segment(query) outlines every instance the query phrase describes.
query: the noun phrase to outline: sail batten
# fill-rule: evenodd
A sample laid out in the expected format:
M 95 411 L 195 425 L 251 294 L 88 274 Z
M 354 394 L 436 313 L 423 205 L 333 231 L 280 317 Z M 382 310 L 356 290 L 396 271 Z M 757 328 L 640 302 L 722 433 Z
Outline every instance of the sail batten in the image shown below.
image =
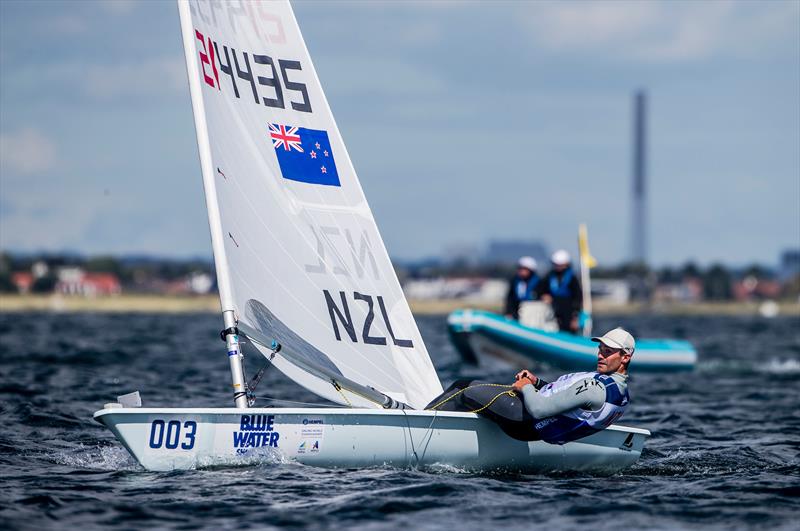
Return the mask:
M 280 341 L 291 355 L 275 357 L 275 366 L 300 384 L 323 397 L 346 405 L 352 401 L 329 382 L 331 374 L 364 392 L 364 388 L 419 408 L 441 392 L 441 386 L 390 260 L 288 2 L 246 2 L 237 7 L 229 3 L 179 0 L 189 76 L 223 310 L 233 310 L 242 328 Z

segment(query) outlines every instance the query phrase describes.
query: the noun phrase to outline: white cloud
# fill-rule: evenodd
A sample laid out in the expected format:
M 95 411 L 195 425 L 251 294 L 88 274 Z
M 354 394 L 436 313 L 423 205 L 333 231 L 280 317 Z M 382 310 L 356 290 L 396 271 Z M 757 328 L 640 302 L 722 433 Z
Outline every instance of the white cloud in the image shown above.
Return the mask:
M 542 4 L 531 12 L 529 20 L 537 31 L 533 36 L 544 44 L 555 49 L 590 49 L 598 45 L 604 45 L 628 39 L 658 22 L 658 4 L 649 2 L 623 4 L 591 3 Z
M 136 6 L 136 2 L 133 0 L 105 0 L 100 3 L 100 5 L 103 9 L 114 14 L 127 14 L 133 11 Z
M 182 56 L 177 55 L 129 60 L 112 64 L 65 62 L 26 65 L 15 69 L 12 76 L 6 76 L 3 81 L 5 86 L 9 88 L 11 93 L 22 94 L 40 94 L 46 86 L 50 95 L 54 86 L 63 93 L 86 96 L 94 101 L 109 102 L 134 97 L 155 97 L 185 92 L 187 86 L 186 71 Z
M 186 83 L 186 72 L 184 63 L 179 57 L 149 59 L 139 63 L 122 63 L 111 65 L 93 65 L 86 68 L 83 78 L 83 87 L 89 96 L 107 100 L 116 99 L 122 96 L 151 95 L 167 92 L 173 93 L 185 89 Z
M 711 2 L 675 2 L 655 1 L 639 2 L 621 1 L 599 2 L 541 3 L 527 4 L 516 19 L 529 31 L 537 44 L 556 53 L 576 53 L 595 52 L 625 59 L 662 62 L 706 59 L 711 56 L 746 53 L 790 32 L 797 33 L 796 22 L 800 13 L 800 2 L 777 2 L 751 3 L 726 0 Z
M 88 34 L 92 26 L 98 23 L 96 7 L 113 16 L 123 16 L 132 13 L 136 6 L 134 0 L 103 0 L 98 2 L 89 2 L 82 5 L 64 3 L 61 10 L 52 10 L 51 14 L 42 18 L 37 27 L 46 34 L 53 34 L 73 36 Z M 100 18 L 100 23 L 105 22 Z
M 391 58 L 363 55 L 350 57 L 348 65 L 342 66 L 337 64 L 335 56 L 322 55 L 315 61 L 324 87 L 331 87 L 330 93 L 347 94 L 377 94 L 393 96 L 410 96 L 440 94 L 446 91 L 446 82 L 439 72 L 420 64 L 404 62 Z M 336 82 L 326 83 L 330 79 Z
M 28 175 L 35 174 L 40 174 L 52 169 L 57 163 L 56 145 L 38 130 L 31 128 L 26 128 L 14 133 L 0 135 L 0 172 L 4 173 L 9 172 Z
M 61 35 L 68 35 L 72 36 L 86 33 L 89 27 L 87 19 L 71 13 L 63 13 L 51 16 L 42 20 L 41 25 L 42 29 L 48 33 L 53 33 Z

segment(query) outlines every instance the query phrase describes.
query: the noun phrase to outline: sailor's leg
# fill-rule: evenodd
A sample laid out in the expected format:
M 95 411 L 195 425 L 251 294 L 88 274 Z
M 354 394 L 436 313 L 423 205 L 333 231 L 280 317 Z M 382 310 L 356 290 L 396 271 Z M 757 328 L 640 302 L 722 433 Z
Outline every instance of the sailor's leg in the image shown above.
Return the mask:
M 443 393 L 432 400 L 425 408 L 427 410 L 452 411 L 470 411 L 462 403 L 460 399 L 463 390 L 472 384 L 474 380 L 464 379 L 459 379 L 449 386 Z
M 534 420 L 525 408 L 521 395 L 512 391 L 511 385 L 500 385 L 477 380 L 457 380 L 443 394 L 433 400 L 425 409 L 443 411 L 458 411 L 469 412 L 474 411 L 498 424 L 505 433 L 515 439 L 527 441 L 541 439 L 534 427 Z
M 463 393 L 462 402 L 473 411 L 479 410 L 478 414 L 495 422 L 508 435 L 513 438 L 526 441 L 541 439 L 534 427 L 535 422 L 533 418 L 528 412 L 524 405 L 521 394 L 511 390 L 511 386 L 472 386 Z

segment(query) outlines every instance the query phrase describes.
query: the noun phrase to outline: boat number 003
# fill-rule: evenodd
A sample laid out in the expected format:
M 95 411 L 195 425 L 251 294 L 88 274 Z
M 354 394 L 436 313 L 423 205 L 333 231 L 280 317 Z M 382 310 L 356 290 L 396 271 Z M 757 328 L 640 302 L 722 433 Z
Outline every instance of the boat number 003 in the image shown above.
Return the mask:
M 181 422 L 177 420 L 173 420 L 166 423 L 164 420 L 156 419 L 151 424 L 149 443 L 150 448 L 158 449 L 163 447 L 169 449 L 177 449 L 180 444 L 180 449 L 189 450 L 194 447 L 197 428 L 196 421 L 185 421 L 181 427 Z M 183 438 L 181 442 L 181 433 L 183 427 Z

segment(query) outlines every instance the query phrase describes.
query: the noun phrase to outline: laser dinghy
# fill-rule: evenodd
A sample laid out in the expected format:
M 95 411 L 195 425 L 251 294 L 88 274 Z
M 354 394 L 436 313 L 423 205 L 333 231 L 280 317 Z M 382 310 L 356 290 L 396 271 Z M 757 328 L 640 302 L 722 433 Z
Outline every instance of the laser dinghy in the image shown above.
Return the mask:
M 563 445 L 517 441 L 505 435 L 496 425 L 474 414 L 422 410 L 443 389 L 397 279 L 288 2 L 212 2 L 179 0 L 178 4 L 220 296 L 227 356 L 231 368 L 235 408 L 143 408 L 137 393 L 124 396 L 95 413 L 94 418 L 109 428 L 141 465 L 150 470 L 170 470 L 271 459 L 291 459 L 310 465 L 334 467 L 449 465 L 470 470 L 578 470 L 614 472 L 636 462 L 649 431 L 615 425 L 589 437 Z M 244 379 L 241 344 L 247 342 L 286 376 L 340 408 L 255 408 L 252 387 Z

